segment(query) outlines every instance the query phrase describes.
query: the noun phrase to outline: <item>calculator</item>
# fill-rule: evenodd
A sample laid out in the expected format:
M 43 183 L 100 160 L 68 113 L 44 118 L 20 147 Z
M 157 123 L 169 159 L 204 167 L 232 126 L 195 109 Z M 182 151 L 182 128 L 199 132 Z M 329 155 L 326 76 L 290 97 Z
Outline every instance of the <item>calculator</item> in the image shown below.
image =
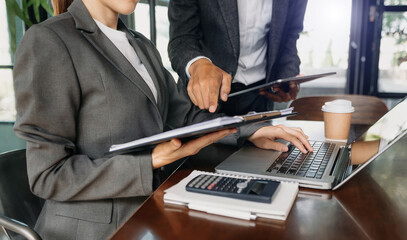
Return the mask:
M 265 203 L 271 203 L 274 196 L 281 182 L 271 180 L 259 179 L 250 179 L 235 177 L 224 176 L 205 174 L 201 174 L 191 180 L 186 186 L 186 191 L 225 197 L 239 199 L 243 200 L 260 202 Z

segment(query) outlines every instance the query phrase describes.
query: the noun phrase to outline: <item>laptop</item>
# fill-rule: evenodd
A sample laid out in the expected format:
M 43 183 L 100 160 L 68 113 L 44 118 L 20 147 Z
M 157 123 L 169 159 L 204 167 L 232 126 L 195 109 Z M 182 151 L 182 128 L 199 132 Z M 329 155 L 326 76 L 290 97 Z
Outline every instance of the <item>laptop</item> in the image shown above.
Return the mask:
M 251 145 L 246 145 L 230 156 L 221 163 L 215 168 L 216 172 L 255 176 L 255 177 L 271 179 L 279 181 L 293 181 L 298 182 L 301 187 L 320 189 L 331 189 L 336 190 L 385 151 L 392 145 L 407 134 L 407 98 L 405 98 L 375 123 L 361 136 L 353 142 L 349 144 L 343 142 L 331 141 L 310 140 L 315 152 L 310 152 L 306 154 L 301 153 L 296 147 L 288 143 L 289 148 L 289 152 L 280 152 L 272 150 L 264 150 Z M 356 143 L 370 142 L 378 142 L 372 154 L 362 163 L 358 165 L 352 165 L 351 160 L 351 144 Z

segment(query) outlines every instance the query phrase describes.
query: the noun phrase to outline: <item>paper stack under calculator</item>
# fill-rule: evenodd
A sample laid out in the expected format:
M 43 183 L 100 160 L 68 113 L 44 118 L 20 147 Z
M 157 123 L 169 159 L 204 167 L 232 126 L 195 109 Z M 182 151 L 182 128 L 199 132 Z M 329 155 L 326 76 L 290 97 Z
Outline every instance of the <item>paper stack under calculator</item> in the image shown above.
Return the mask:
M 290 182 L 281 182 L 281 185 L 275 194 L 276 195 L 271 203 L 263 203 L 216 196 L 190 192 L 186 191 L 185 188 L 190 180 L 202 173 L 220 176 L 225 176 L 225 174 L 217 173 L 211 173 L 194 170 L 189 176 L 185 178 L 177 184 L 165 190 L 164 198 L 164 202 L 170 204 L 174 204 L 186 206 L 190 209 L 201 211 L 213 214 L 249 220 L 259 218 L 266 218 L 282 220 L 286 219 L 296 198 L 298 191 L 298 183 Z M 234 175 L 226 175 L 232 177 L 237 177 Z M 244 176 L 236 176 L 240 178 Z

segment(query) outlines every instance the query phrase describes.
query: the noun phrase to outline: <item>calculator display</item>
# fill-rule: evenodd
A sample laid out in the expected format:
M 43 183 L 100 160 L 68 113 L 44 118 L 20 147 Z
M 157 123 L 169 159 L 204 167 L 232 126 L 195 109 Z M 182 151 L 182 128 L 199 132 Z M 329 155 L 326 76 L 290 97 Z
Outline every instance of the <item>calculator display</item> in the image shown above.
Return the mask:
M 267 185 L 267 182 L 264 182 L 256 181 L 249 190 L 248 193 L 251 194 L 260 195 L 263 191 Z

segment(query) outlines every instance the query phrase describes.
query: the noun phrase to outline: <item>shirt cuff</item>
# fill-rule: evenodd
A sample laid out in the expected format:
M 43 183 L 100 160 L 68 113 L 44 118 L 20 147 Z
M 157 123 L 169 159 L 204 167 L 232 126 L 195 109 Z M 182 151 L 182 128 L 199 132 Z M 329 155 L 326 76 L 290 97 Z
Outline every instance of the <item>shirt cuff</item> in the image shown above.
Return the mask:
M 189 80 L 190 76 L 191 77 L 188 70 L 189 70 L 190 66 L 195 62 L 198 60 L 204 58 L 202 59 L 207 59 L 212 62 L 209 58 L 202 56 L 198 56 L 194 58 L 187 63 L 185 70 L 186 74 Z

